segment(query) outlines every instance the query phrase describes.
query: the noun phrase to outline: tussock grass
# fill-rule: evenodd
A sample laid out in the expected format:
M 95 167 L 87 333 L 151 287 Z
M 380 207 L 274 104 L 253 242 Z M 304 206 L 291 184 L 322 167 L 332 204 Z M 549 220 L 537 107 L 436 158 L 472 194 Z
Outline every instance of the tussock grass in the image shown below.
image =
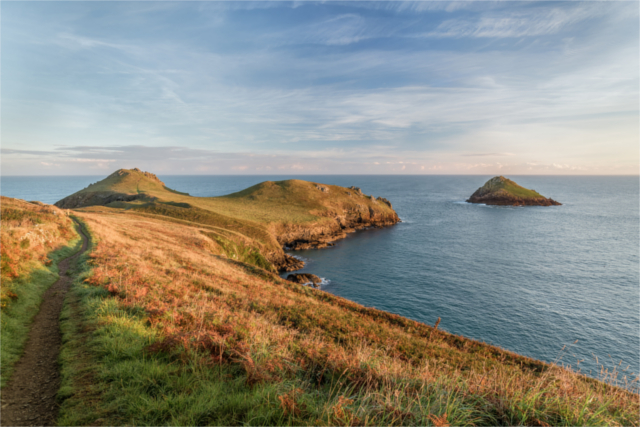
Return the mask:
M 21 356 L 27 339 L 31 321 L 37 313 L 45 291 L 59 278 L 57 265 L 60 260 L 74 254 L 80 247 L 81 241 L 65 212 L 50 205 L 29 203 L 15 199 L 0 197 L 2 228 L 0 232 L 1 244 L 1 270 L 0 279 L 2 283 L 0 290 L 0 334 L 2 342 L 0 349 L 0 364 L 2 368 L 0 375 L 0 384 L 3 388 L 9 381 L 14 366 Z
M 208 424 L 317 425 L 638 425 L 639 394 L 582 376 L 562 367 L 537 361 L 486 344 L 455 336 L 409 319 L 362 306 L 324 292 L 288 282 L 263 271 L 260 275 L 230 260 L 213 254 L 205 243 L 211 240 L 190 226 L 127 214 L 112 215 L 93 212 L 79 213 L 94 236 L 94 249 L 83 265 L 84 270 L 73 289 L 83 326 L 79 329 L 66 322 L 61 424 L 202 425 Z

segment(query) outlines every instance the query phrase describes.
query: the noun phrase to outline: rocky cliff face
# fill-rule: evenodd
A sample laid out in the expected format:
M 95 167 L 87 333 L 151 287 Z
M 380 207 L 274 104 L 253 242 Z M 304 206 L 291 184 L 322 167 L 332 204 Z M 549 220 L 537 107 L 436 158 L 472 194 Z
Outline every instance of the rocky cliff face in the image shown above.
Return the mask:
M 562 204 L 550 198 L 545 197 L 532 190 L 527 189 L 502 176 L 492 178 L 488 181 L 480 188 L 474 192 L 467 202 L 491 205 L 522 206 L 545 206 L 560 205 Z
M 380 227 L 393 225 L 401 221 L 395 211 L 358 203 L 355 208 L 338 211 L 327 212 L 323 215 L 329 220 L 311 224 L 295 224 L 274 226 L 272 230 L 278 241 L 287 250 L 298 250 L 314 248 L 321 248 L 333 245 L 333 241 L 338 240 L 359 229 L 371 227 Z

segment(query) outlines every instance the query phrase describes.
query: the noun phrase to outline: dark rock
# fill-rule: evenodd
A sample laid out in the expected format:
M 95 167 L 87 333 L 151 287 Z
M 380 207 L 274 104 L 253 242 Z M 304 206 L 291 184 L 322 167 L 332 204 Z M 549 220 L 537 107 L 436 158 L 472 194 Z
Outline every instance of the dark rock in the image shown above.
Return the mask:
M 353 190 L 356 195 L 358 195 L 362 196 L 363 194 L 360 188 L 358 187 L 352 186 L 348 188 L 352 190 Z
M 315 275 L 307 273 L 297 273 L 295 274 L 290 274 L 287 276 L 287 280 L 304 285 L 309 284 L 316 288 L 320 286 L 322 279 Z
M 272 263 L 277 270 L 282 272 L 286 272 L 298 270 L 304 267 L 305 262 L 287 254 L 284 254 L 284 257 L 276 260 L 272 260 Z

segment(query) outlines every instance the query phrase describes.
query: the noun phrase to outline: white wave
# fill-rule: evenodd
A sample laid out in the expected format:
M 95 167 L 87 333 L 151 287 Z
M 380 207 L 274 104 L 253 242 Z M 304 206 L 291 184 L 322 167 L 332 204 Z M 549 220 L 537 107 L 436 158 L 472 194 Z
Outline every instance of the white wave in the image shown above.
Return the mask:
M 321 287 L 327 285 L 332 282 L 331 281 L 331 280 L 321 277 L 320 276 L 321 281 L 317 287 L 318 288 L 323 288 Z M 313 282 L 310 281 L 305 283 L 304 282 L 303 286 L 313 286 Z

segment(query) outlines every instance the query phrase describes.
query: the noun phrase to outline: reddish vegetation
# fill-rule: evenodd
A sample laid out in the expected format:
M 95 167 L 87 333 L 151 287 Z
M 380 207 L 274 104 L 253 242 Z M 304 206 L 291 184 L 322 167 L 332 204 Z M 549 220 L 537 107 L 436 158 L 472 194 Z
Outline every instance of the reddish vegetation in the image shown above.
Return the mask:
M 11 300 L 16 298 L 13 280 L 27 272 L 33 267 L 33 262 L 50 265 L 52 261 L 47 258 L 47 254 L 60 247 L 65 246 L 70 238 L 75 235 L 71 219 L 67 215 L 65 211 L 50 205 L 31 203 L 0 196 L 2 227 L 0 233 L 1 244 L 0 249 L 0 279 L 3 285 L 0 291 L 0 299 L 2 307 L 7 306 Z

